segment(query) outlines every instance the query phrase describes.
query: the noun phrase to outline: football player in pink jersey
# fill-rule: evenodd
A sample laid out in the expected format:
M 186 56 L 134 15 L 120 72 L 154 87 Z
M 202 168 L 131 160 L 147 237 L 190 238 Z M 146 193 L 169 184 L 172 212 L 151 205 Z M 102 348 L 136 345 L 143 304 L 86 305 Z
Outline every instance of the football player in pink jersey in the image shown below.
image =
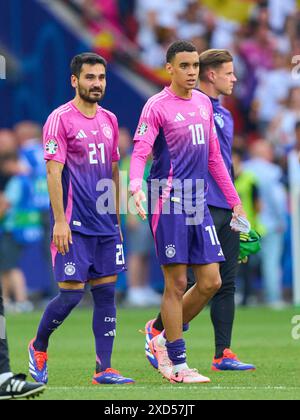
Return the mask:
M 149 154 L 153 153 L 154 160 L 148 183 L 148 209 L 150 226 L 155 242 L 158 258 L 163 270 L 165 281 L 165 288 L 161 310 L 165 331 L 153 339 L 149 345 L 151 350 L 157 357 L 159 369 L 163 376 L 173 383 L 205 383 L 211 381 L 196 370 L 190 369 L 186 362 L 186 351 L 183 333 L 189 322 L 197 316 L 219 289 L 221 285 L 219 264 L 224 261 L 224 256 L 206 200 L 209 172 L 217 182 L 236 218 L 245 215 L 241 202 L 226 168 L 222 157 L 214 123 L 212 104 L 207 96 L 195 89 L 199 76 L 199 57 L 195 45 L 179 40 L 170 46 L 167 55 L 167 70 L 172 80 L 171 86 L 149 100 L 143 110 L 134 140 L 134 150 L 131 163 L 130 186 L 138 212 L 142 218 L 146 220 L 146 212 L 143 203 L 147 200 L 141 188 L 145 165 Z M 196 285 L 184 295 L 187 285 L 187 266 L 192 266 L 196 280 Z
M 215 336 L 215 355 L 212 365 L 212 370 L 225 372 L 232 371 L 241 372 L 256 370 L 255 365 L 241 362 L 231 349 L 232 334 L 235 316 L 235 287 L 240 249 L 240 234 L 231 229 L 230 224 L 232 217 L 232 210 L 228 204 L 222 192 L 210 174 L 207 182 L 209 186 L 207 201 L 226 260 L 220 267 L 222 282 L 222 287 L 212 299 L 210 307 Z M 204 52 L 200 55 L 200 90 L 209 97 L 213 107 L 215 124 L 222 155 L 229 174 L 234 179 L 232 156 L 232 148 L 234 137 L 234 122 L 230 111 L 223 107 L 220 95 L 230 96 L 237 81 L 234 71 L 234 58 L 228 50 L 220 50 L 212 49 Z M 145 328 L 146 334 L 145 354 L 152 366 L 157 369 L 157 361 L 154 355 L 150 352 L 148 344 L 153 337 L 164 330 L 162 319 L 160 313 L 155 320 L 148 321 Z M 188 288 L 192 287 L 195 283 L 193 271 L 188 269 Z
M 85 53 L 74 57 L 71 64 L 71 83 L 77 94 L 73 100 L 55 110 L 49 117 L 44 128 L 44 144 L 51 208 L 51 217 L 53 240 L 51 245 L 54 273 L 60 290 L 59 294 L 47 307 L 40 323 L 36 338 L 29 343 L 29 370 L 34 380 L 44 383 L 48 383 L 47 352 L 50 336 L 63 322 L 82 299 L 86 282 L 90 284 L 94 302 L 93 328 L 96 347 L 96 372 L 93 378 L 93 384 L 123 384 L 134 383 L 132 379 L 124 377 L 111 367 L 111 358 L 116 328 L 115 286 L 118 274 L 125 269 L 125 264 L 117 201 L 114 192 L 113 183 L 118 187 L 119 181 L 118 125 L 116 116 L 98 105 L 106 91 L 106 61 L 95 53 Z M 108 209 L 104 206 L 108 199 L 109 204 Z

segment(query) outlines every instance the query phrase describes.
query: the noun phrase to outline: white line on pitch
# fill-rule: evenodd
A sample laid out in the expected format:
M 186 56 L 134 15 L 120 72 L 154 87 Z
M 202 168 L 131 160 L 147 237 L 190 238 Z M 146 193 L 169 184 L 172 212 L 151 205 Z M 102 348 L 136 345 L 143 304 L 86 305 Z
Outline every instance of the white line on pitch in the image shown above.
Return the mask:
M 200 385 L 194 386 L 161 386 L 157 385 L 157 390 L 172 390 L 176 389 L 208 391 L 244 391 L 242 390 L 248 391 L 263 390 L 270 391 L 285 391 L 300 390 L 300 387 L 272 387 L 268 386 L 254 387 L 218 387 L 212 387 Z M 51 391 L 87 391 L 96 390 L 98 387 L 80 387 L 76 386 L 72 387 L 50 387 L 46 388 Z M 128 387 L 121 386 L 117 387 L 114 385 L 107 385 L 104 389 L 113 389 L 117 391 L 132 390 L 133 388 L 140 390 L 145 389 L 149 389 L 149 387 L 135 385 Z M 101 386 L 101 391 L 103 388 Z

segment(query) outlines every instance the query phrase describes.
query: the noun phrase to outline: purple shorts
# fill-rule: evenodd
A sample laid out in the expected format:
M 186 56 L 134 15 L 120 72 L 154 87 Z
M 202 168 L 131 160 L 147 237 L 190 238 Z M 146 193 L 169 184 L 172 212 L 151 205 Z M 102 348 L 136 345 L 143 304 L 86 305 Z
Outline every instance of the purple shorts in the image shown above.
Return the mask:
M 172 214 L 151 215 L 149 216 L 150 227 L 155 240 L 156 250 L 159 262 L 162 265 L 180 264 L 193 265 L 204 265 L 216 263 L 220 263 L 225 261 L 224 255 L 218 238 L 215 226 L 207 205 L 206 204 L 203 223 L 199 225 L 187 226 L 186 221 L 188 216 L 185 214 Z
M 123 246 L 119 235 L 106 237 L 92 236 L 83 235 L 77 232 L 72 232 L 73 240 L 73 245 L 70 245 L 70 252 L 64 256 L 60 255 L 52 242 L 51 249 L 54 271 L 54 275 L 57 282 L 62 282 L 75 281 L 85 283 L 89 281 L 111 276 L 116 275 L 126 270 Z

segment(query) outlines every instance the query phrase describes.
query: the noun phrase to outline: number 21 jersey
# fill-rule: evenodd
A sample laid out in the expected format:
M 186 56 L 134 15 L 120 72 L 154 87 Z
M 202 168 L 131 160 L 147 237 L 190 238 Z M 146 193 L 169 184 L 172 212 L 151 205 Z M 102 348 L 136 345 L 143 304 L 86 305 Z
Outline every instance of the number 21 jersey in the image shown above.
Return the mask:
M 112 162 L 119 162 L 118 141 L 119 133 L 117 119 L 114 114 L 98 106 L 96 115 L 90 118 L 82 114 L 71 101 L 55 110 L 49 117 L 44 127 L 43 141 L 44 145 L 44 156 L 46 161 L 52 160 L 64 164 L 62 176 L 63 194 L 64 207 L 67 220 L 70 225 L 71 230 L 90 236 L 112 236 L 120 234 L 115 211 L 104 214 L 97 209 L 97 202 L 103 190 L 99 188 L 99 180 L 112 180 Z M 111 188 L 110 203 L 115 203 Z M 53 212 L 51 208 L 51 223 L 54 224 Z

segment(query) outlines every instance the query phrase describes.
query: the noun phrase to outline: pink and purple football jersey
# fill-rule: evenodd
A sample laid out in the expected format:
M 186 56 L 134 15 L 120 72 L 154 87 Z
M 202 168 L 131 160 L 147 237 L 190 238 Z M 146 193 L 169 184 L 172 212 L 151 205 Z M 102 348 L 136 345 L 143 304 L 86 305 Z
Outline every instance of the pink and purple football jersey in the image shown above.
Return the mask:
M 144 162 L 148 153 L 153 153 L 153 164 L 149 180 L 168 180 L 168 187 L 172 188 L 176 179 L 184 184 L 185 179 L 195 183 L 203 179 L 206 193 L 208 188 L 208 175 L 211 174 L 223 192 L 231 208 L 241 203 L 231 180 L 221 154 L 220 147 L 214 122 L 212 105 L 210 99 L 201 92 L 194 90 L 191 99 L 184 99 L 176 96 L 169 88 L 165 88 L 162 92 L 152 97 L 144 107 L 134 139 L 135 147 L 132 160 L 130 177 L 132 191 L 138 190 L 143 176 Z
M 62 178 L 64 207 L 67 219 L 71 229 L 85 235 L 92 236 L 110 236 L 119 235 L 119 229 L 116 215 L 97 211 L 97 203 L 102 191 L 98 191 L 98 182 L 105 179 L 112 180 L 112 162 L 119 162 L 118 141 L 119 130 L 116 115 L 98 106 L 96 117 L 90 118 L 82 114 L 71 101 L 55 110 L 49 117 L 44 128 L 44 156 L 46 161 L 52 160 L 64 164 Z M 52 224 L 54 223 L 52 209 L 51 216 Z

